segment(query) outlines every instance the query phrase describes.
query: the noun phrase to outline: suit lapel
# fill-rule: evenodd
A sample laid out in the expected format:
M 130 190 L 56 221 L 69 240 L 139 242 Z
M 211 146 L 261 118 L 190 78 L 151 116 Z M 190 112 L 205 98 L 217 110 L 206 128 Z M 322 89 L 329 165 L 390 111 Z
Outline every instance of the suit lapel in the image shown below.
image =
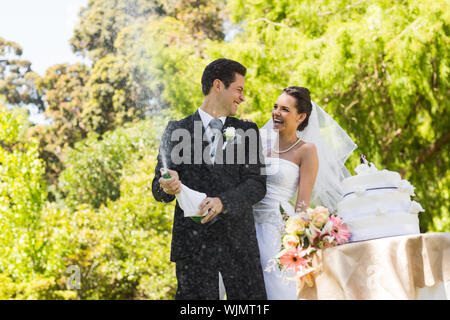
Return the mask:
M 209 152 L 205 153 L 205 149 L 209 147 L 209 142 L 205 134 L 205 129 L 198 110 L 193 114 L 191 125 L 192 126 L 189 130 L 192 135 L 192 140 L 193 162 L 191 163 L 198 165 L 202 165 L 209 168 L 212 165 L 208 165 L 203 157 L 204 154 L 209 154 Z
M 226 140 L 225 136 L 222 141 L 223 141 L 223 143 L 220 147 L 220 151 L 218 151 L 218 153 L 220 152 L 221 154 L 220 158 L 222 162 L 220 165 L 216 164 L 217 165 L 221 168 L 222 168 L 227 164 L 227 160 L 231 161 L 232 162 L 228 164 L 234 164 L 235 162 L 236 154 L 236 150 L 233 151 L 233 159 L 227 159 L 227 150 L 231 152 L 230 148 L 235 148 L 236 146 L 233 140 L 226 141 Z M 227 117 L 224 124 L 223 129 L 224 133 L 227 128 L 232 127 L 232 117 Z
M 228 118 L 227 116 L 224 124 L 223 129 L 224 130 L 226 130 L 226 128 L 231 127 L 231 123 L 233 118 L 228 116 Z

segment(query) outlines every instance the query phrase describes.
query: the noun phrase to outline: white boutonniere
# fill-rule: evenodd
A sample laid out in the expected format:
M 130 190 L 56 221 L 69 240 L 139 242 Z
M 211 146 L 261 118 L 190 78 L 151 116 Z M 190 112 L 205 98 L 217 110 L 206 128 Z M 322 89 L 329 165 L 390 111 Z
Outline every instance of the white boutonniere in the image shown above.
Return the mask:
M 234 139 L 236 134 L 236 131 L 234 127 L 228 127 L 224 130 L 223 135 L 226 140 L 226 141 Z
M 234 140 L 236 136 L 236 129 L 233 127 L 226 127 L 228 128 L 224 129 L 223 134 L 225 141 L 224 145 L 223 146 L 222 150 L 224 150 L 228 142 Z

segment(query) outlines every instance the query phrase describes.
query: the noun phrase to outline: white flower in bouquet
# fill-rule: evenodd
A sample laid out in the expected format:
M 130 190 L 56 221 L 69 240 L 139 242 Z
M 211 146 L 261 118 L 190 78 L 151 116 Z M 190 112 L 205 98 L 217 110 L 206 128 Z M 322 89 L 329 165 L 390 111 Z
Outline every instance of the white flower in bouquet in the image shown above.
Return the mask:
M 320 236 L 321 232 L 320 228 L 315 227 L 312 222 L 306 230 L 305 233 L 308 239 L 310 244 L 314 243 L 315 240 Z
M 331 234 L 332 228 L 333 230 L 333 221 L 328 219 L 326 223 L 321 230 L 320 236 L 322 236 Z

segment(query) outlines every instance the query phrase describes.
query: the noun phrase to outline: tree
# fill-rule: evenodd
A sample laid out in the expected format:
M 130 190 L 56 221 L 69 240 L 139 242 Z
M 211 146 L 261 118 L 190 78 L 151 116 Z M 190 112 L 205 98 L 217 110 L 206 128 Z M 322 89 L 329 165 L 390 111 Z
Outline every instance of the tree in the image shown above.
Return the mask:
M 0 111 L 0 187 L 0 299 L 172 299 L 176 290 L 174 265 L 169 261 L 170 247 L 170 234 L 173 206 L 159 203 L 149 196 L 154 173 L 148 170 L 156 165 L 156 155 L 152 155 L 164 123 L 160 118 L 161 128 L 156 130 L 150 119 L 125 130 L 121 128 L 111 133 L 102 141 L 88 140 L 91 149 L 102 151 L 94 161 L 103 161 L 108 165 L 96 174 L 104 176 L 101 180 L 89 173 L 95 166 L 85 168 L 80 165 L 75 173 L 82 183 L 65 186 L 65 190 L 83 198 L 92 187 L 91 180 L 108 181 L 108 175 L 112 173 L 117 176 L 114 189 L 122 196 L 114 201 L 106 197 L 97 210 L 85 202 L 72 208 L 59 203 L 46 202 L 45 183 L 43 179 L 44 167 L 38 157 L 37 143 L 20 143 L 22 120 L 3 107 Z M 71 275 L 75 275 L 74 270 L 79 276 L 75 289 L 69 286 Z M 93 156 L 85 153 L 68 162 L 75 165 L 82 162 L 79 158 Z M 106 193 L 108 188 L 98 189 Z
M 43 103 L 41 98 L 37 93 L 35 87 L 35 81 L 39 76 L 31 70 L 31 62 L 21 59 L 23 52 L 22 48 L 15 42 L 6 40 L 0 37 L 0 95 L 2 95 L 4 100 L 3 102 L 13 105 L 19 105 L 34 104 L 43 110 Z
M 202 39 L 222 40 L 224 36 L 223 31 L 223 18 L 221 12 L 223 8 L 222 1 L 215 0 L 211 1 L 199 0 L 116 0 L 112 1 L 90 0 L 87 7 L 81 9 L 79 23 L 75 28 L 71 43 L 74 51 L 90 57 L 94 62 L 110 53 L 116 53 L 115 42 L 124 28 L 136 25 L 143 25 L 165 16 L 170 16 L 182 22 L 185 26 L 185 31 L 192 36 Z
M 80 20 L 74 31 L 74 35 L 71 41 L 74 52 L 88 57 L 93 61 L 91 74 L 88 84 L 90 95 L 86 102 L 83 117 L 88 120 L 88 131 L 94 131 L 100 135 L 107 131 L 115 128 L 119 125 L 126 122 L 144 118 L 151 108 L 150 101 L 155 94 L 141 83 L 142 75 L 132 66 L 132 62 L 127 60 L 127 56 L 118 53 L 116 41 L 128 28 L 139 25 L 155 16 L 165 14 L 160 1 L 126 0 L 105 1 L 97 0 L 90 0 L 87 6 L 80 11 Z M 130 48 L 130 43 L 125 43 L 125 48 Z
M 201 0 L 163 0 L 164 5 L 163 7 L 167 15 L 176 19 L 183 25 L 185 33 L 190 35 L 194 40 L 203 40 L 207 39 L 214 40 L 224 40 L 224 32 L 223 28 L 224 16 L 223 12 L 224 8 L 224 2 L 215 0 L 211 1 Z
M 93 0 L 89 0 L 87 7 L 81 8 L 79 22 L 74 31 L 74 35 L 71 41 L 74 52 L 89 56 L 94 62 L 110 53 L 115 53 L 116 49 L 114 43 L 121 30 L 126 27 L 147 19 L 153 15 L 160 15 L 164 14 L 161 2 L 157 0 L 115 0 L 111 1 Z
M 0 105 L 0 231 L 2 235 L 0 239 L 0 276 L 2 280 L 9 279 L 12 283 L 18 279 L 25 281 L 32 279 L 34 273 L 44 273 L 46 268 L 46 240 L 40 237 L 43 227 L 40 213 L 45 205 L 46 189 L 45 183 L 42 179 L 43 166 L 38 157 L 37 146 L 35 142 L 25 143 L 21 141 L 21 132 L 22 122 L 29 120 L 16 117 L 4 107 Z
M 53 66 L 47 69 L 46 75 L 36 80 L 36 87 L 38 94 L 43 98 L 45 109 L 44 114 L 51 119 L 51 123 L 33 126 L 28 132 L 30 137 L 36 138 L 39 144 L 39 150 L 40 158 L 44 160 L 46 169 L 45 177 L 48 185 L 50 186 L 56 182 L 59 175 L 64 166 L 62 162 L 63 152 L 64 148 L 74 146 L 75 142 L 79 141 L 87 137 L 88 129 L 88 121 L 81 116 L 88 99 L 88 89 L 87 85 L 90 70 L 86 65 L 78 64 L 71 65 L 65 64 Z M 53 193 L 49 192 L 49 196 L 53 199 Z
M 73 249 L 72 253 L 66 257 L 71 265 L 79 266 L 83 275 L 81 289 L 76 292 L 79 299 L 134 299 L 138 298 L 163 299 L 173 298 L 175 290 L 174 267 L 169 260 L 170 248 L 170 231 L 172 223 L 173 204 L 167 205 L 159 203 L 149 195 L 154 172 L 149 168 L 154 168 L 157 159 L 153 151 L 157 149 L 158 138 L 164 129 L 165 123 L 162 118 L 150 119 L 105 133 L 101 142 L 93 136 L 77 144 L 75 149 L 68 153 L 67 166 L 59 180 L 60 189 L 65 195 L 65 202 L 72 213 L 72 235 L 66 245 Z
M 123 56 L 110 54 L 95 63 L 89 80 L 87 84 L 89 88 L 89 98 L 86 102 L 86 107 L 81 116 L 86 120 L 88 126 L 88 130 L 101 134 L 118 127 L 120 125 L 138 119 L 143 119 L 146 107 L 139 103 L 141 99 L 139 85 L 133 81 L 133 75 L 130 70 L 128 61 L 125 60 Z

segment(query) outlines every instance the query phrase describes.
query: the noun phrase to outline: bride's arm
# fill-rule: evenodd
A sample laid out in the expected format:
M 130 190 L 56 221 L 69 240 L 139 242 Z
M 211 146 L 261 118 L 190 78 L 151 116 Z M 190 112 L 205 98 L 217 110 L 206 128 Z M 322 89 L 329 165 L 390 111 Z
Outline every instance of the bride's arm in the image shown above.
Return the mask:
M 299 148 L 298 152 L 300 152 L 300 176 L 298 188 L 298 192 L 296 206 L 296 210 L 304 211 L 309 207 L 310 201 L 318 170 L 319 165 L 317 151 L 315 145 L 311 143 L 307 143 L 300 148 Z

